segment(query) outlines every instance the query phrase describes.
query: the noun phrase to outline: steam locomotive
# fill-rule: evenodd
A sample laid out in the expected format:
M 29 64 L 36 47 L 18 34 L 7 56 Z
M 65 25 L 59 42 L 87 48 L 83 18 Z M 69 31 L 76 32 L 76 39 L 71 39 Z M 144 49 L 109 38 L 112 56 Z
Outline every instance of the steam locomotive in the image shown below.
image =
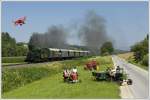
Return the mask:
M 86 56 L 89 56 L 90 52 L 89 51 L 75 50 L 65 49 L 49 48 L 41 48 L 43 49 L 38 49 L 30 51 L 29 52 L 26 59 L 26 62 L 32 62 L 30 63 L 37 62 L 42 62 L 49 61 L 58 60 L 62 60 L 74 58 Z

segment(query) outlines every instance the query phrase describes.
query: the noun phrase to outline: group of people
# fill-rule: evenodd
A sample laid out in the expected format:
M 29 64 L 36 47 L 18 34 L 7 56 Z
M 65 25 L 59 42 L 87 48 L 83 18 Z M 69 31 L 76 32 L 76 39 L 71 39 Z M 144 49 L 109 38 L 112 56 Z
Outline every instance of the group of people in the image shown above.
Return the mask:
M 71 82 L 75 83 L 73 82 L 78 82 L 78 74 L 77 69 L 78 68 L 74 67 L 73 68 L 69 70 L 70 69 L 65 68 L 63 72 L 64 81 L 67 82 L 67 81 Z
M 73 69 L 64 68 L 63 74 L 64 82 L 70 82 L 74 83 L 78 82 L 78 75 L 77 68 L 75 67 L 71 68 Z M 107 71 L 112 81 L 114 79 L 115 80 L 119 80 L 120 74 L 121 76 L 121 71 L 122 71 L 120 67 L 118 66 L 114 69 L 113 69 L 110 67 L 109 66 L 106 70 L 106 73 Z
M 106 70 L 111 77 L 112 78 L 116 79 L 114 80 L 119 80 L 119 78 L 122 74 L 122 70 L 123 71 L 120 67 L 121 66 L 117 66 L 115 69 L 108 67 Z

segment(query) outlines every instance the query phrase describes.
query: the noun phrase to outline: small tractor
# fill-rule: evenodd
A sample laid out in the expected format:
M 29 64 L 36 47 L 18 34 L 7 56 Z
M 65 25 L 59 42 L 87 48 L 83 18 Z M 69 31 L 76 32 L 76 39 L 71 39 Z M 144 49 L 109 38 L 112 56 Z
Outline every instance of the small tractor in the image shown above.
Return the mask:
M 86 70 L 94 70 L 92 69 L 96 70 L 97 69 L 97 65 L 100 64 L 94 60 L 91 61 L 86 63 L 86 66 L 83 68 Z
M 132 83 L 132 79 L 128 79 L 128 75 L 124 72 L 123 68 L 121 68 L 117 67 L 116 72 L 115 70 L 111 70 L 109 67 L 106 71 L 100 72 L 92 72 L 92 74 L 94 78 L 94 80 L 99 81 L 114 81 L 120 84 L 121 85 L 123 85 L 126 81 L 127 85 L 132 85 L 133 81 Z

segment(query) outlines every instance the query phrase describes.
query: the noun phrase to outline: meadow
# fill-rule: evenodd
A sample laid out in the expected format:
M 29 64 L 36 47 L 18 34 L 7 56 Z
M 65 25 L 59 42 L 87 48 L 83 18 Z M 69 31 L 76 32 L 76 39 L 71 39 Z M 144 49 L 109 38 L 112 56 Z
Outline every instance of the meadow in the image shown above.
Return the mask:
M 14 79 L 18 77 L 17 75 L 11 73 L 15 72 L 18 73 L 23 73 L 18 76 L 20 76 L 20 80 L 16 81 L 15 84 L 21 84 L 11 89 L 8 87 L 8 91 L 6 91 L 2 92 L 2 98 L 33 98 L 31 99 L 41 98 L 45 99 L 50 98 L 82 98 L 86 99 L 93 98 L 120 98 L 119 94 L 120 92 L 119 87 L 120 86 L 113 82 L 104 82 L 106 81 L 100 82 L 94 81 L 92 75 L 91 71 L 85 70 L 84 69 L 85 63 L 93 59 L 97 60 L 100 63 L 99 68 L 100 66 L 100 71 L 104 71 L 108 67 L 113 67 L 113 63 L 111 57 L 112 56 L 107 56 L 103 57 L 99 57 L 85 58 L 80 58 L 72 60 L 58 61 L 52 62 L 48 64 L 44 64 L 41 66 L 32 66 L 28 68 L 30 69 L 26 69 L 26 67 L 22 68 L 18 68 L 14 69 L 9 72 L 10 69 L 8 68 L 3 69 L 2 77 L 2 82 L 3 86 L 12 86 L 14 86 L 10 84 L 13 83 L 9 80 L 12 78 Z M 77 83 L 73 84 L 65 83 L 63 81 L 62 72 L 64 67 L 70 68 L 76 66 L 77 66 L 78 71 L 79 75 L 79 79 L 81 80 L 81 83 Z M 3 78 L 6 74 L 7 71 L 7 78 Z M 26 74 L 30 74 L 28 75 L 25 77 Z M 21 83 L 26 82 L 23 84 Z M 32 79 L 31 80 L 31 81 L 28 80 Z

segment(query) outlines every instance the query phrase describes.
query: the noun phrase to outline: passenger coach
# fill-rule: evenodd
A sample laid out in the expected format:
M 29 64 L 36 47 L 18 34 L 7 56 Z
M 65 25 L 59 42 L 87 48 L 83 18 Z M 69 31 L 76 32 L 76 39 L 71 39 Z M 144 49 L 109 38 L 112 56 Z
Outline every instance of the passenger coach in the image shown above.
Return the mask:
M 38 49 L 31 52 L 31 51 L 28 53 L 26 61 L 29 62 L 40 62 L 49 61 L 58 60 L 62 60 L 74 58 L 86 56 L 89 56 L 90 51 L 89 53 L 89 51 L 77 50 L 64 49 L 50 48 L 41 48 L 43 49 Z

